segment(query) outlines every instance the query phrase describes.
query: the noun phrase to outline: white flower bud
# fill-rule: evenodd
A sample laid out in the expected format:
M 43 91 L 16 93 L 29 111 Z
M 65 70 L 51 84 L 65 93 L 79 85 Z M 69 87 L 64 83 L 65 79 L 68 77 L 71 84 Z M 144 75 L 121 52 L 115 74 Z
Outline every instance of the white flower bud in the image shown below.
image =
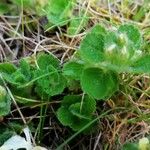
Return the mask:
M 132 58 L 131 59 L 131 60 L 135 60 L 142 56 L 142 51 L 140 50 L 136 50 Z
M 114 44 L 110 45 L 107 49 L 106 47 L 106 52 L 108 53 L 112 53 L 115 48 L 116 48 L 116 44 Z
M 128 53 L 126 46 L 122 46 L 124 47 L 121 49 L 121 52 L 123 55 L 127 55 Z
M 120 33 L 118 37 L 120 42 L 120 43 L 125 44 L 126 44 L 128 40 L 126 35 L 122 33 L 121 34 Z
M 137 57 L 141 56 L 142 55 L 142 51 L 141 50 L 137 50 L 137 52 L 136 50 L 134 55 Z

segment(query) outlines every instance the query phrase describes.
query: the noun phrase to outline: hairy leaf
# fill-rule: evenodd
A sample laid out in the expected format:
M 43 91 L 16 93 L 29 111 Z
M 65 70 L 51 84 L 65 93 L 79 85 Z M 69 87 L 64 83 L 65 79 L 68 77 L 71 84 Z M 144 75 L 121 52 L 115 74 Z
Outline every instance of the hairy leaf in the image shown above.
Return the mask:
M 77 117 L 74 121 L 72 125 L 70 127 L 75 131 L 79 131 L 80 130 L 90 122 L 91 122 L 93 118 L 89 119 L 81 119 Z M 94 126 L 90 126 L 85 130 L 83 132 L 88 134 L 88 132 L 89 134 L 91 130 L 92 132 L 92 127 Z
M 81 108 L 81 113 L 88 115 L 89 115 L 93 114 L 96 110 L 96 102 L 94 98 L 93 100 L 93 98 L 86 95 L 85 96 L 83 100 L 83 104 Z
M 65 126 L 71 126 L 73 121 L 74 121 L 75 117 L 71 114 L 67 107 L 62 106 L 62 107 L 59 108 L 57 112 L 57 116 L 60 122 Z
M 2 15 L 9 12 L 10 11 L 9 6 L 8 4 L 2 1 L 1 3 L 0 1 L 0 15 Z
M 132 41 L 134 46 L 135 46 L 135 48 L 139 49 L 140 48 L 142 43 L 142 39 L 141 34 L 137 27 L 133 26 L 135 25 L 127 24 L 123 24 L 125 25 L 121 25 L 118 30 L 120 33 L 125 33 L 130 41 Z
M 17 68 L 11 63 L 7 62 L 3 63 L 0 63 L 0 72 L 2 73 L 6 73 L 10 74 L 16 71 Z
M 55 68 L 59 68 L 59 63 L 60 63 L 57 57 L 52 56 L 54 55 L 48 54 L 46 54 L 42 53 L 37 56 L 37 61 L 39 68 L 44 70 L 50 65 L 51 65 Z
M 126 143 L 125 145 L 124 143 L 122 150 L 139 150 L 138 145 L 139 144 L 133 143 Z
M 79 52 L 82 59 L 87 62 L 94 63 L 100 62 L 103 61 L 104 57 L 103 55 L 104 49 L 104 37 L 106 33 L 105 29 L 99 25 L 97 25 L 92 28 L 92 30 L 88 33 L 87 34 L 85 38 L 84 38 L 80 45 L 80 49 Z
M 118 83 L 116 83 L 116 76 L 114 80 L 114 76 L 115 74 L 112 75 L 110 72 L 105 72 L 102 70 L 98 68 L 88 68 L 84 70 L 81 79 L 81 85 L 84 92 L 97 99 L 103 99 L 107 97 L 112 95 L 118 88 Z
M 64 25 L 69 22 L 67 21 L 71 15 L 72 9 L 73 0 L 49 0 L 47 7 L 45 8 L 45 12 L 47 15 L 47 17 L 49 21 L 50 22 L 55 25 Z
M 95 112 L 96 108 L 96 104 L 95 100 L 87 96 L 87 94 L 82 100 L 82 97 L 77 95 L 67 95 L 69 96 L 65 96 L 62 102 L 62 106 L 58 109 L 57 114 L 57 116 L 59 120 L 63 125 L 68 126 L 74 130 L 74 131 L 78 131 L 79 130 L 92 120 L 93 116 L 93 112 Z
M 64 97 L 62 101 L 62 106 L 64 106 L 68 107 L 73 104 L 80 102 L 81 102 L 81 96 L 77 95 L 68 95 Z
M 90 119 L 88 115 L 84 114 L 81 111 L 82 111 L 82 108 L 81 108 L 81 103 L 76 103 L 71 105 L 69 108 L 69 111 L 75 116 L 77 116 L 78 118 L 80 118 L 80 119 L 86 119 L 89 120 Z M 83 105 L 84 105 L 84 104 Z M 83 107 L 84 107 L 84 106 Z
M 76 61 L 71 61 L 69 62 L 64 65 L 63 72 L 64 75 L 73 78 L 71 79 L 79 80 L 81 76 L 84 65 L 82 63 L 74 62 Z
M 10 112 L 11 100 L 6 90 L 3 86 L 0 86 L 0 116 L 4 116 L 8 114 Z
M 25 77 L 28 81 L 31 79 L 31 69 L 30 65 L 25 59 L 21 59 L 20 64 L 20 71 Z
M 131 72 L 136 73 L 150 73 L 150 55 L 147 55 L 143 56 L 140 58 L 135 62 L 133 64 L 130 68 Z
M 67 34 L 72 35 L 78 34 L 87 24 L 89 19 L 88 20 L 88 15 L 85 15 L 85 12 L 81 11 L 79 15 L 78 13 L 78 16 L 72 16 L 71 19 L 70 23 L 67 29 Z
M 57 69 L 56 69 L 51 65 L 49 65 L 46 70 L 40 70 L 40 69 L 35 71 L 34 74 L 34 78 L 37 78 L 36 85 L 37 85 L 36 90 L 36 91 L 39 95 L 43 96 L 43 94 L 48 94 L 46 95 L 52 96 L 62 93 L 64 89 L 66 84 L 66 80 L 65 79 L 62 75 L 58 73 Z M 41 78 L 38 77 L 42 76 L 41 77 Z

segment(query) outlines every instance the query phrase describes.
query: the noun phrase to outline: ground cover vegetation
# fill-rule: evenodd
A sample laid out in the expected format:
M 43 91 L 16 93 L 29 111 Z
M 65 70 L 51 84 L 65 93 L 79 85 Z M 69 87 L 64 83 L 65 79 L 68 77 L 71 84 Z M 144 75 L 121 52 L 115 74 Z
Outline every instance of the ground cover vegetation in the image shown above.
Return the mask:
M 25 146 L 20 148 L 34 149 L 38 148 L 42 150 L 42 147 L 33 147 L 39 145 L 49 149 L 79 149 L 130 150 L 150 150 L 150 144 L 149 139 L 150 125 L 149 121 L 150 113 L 149 105 L 150 91 L 150 24 L 150 2 L 146 0 L 131 1 L 127 0 L 123 1 L 111 0 L 106 1 L 100 0 L 31 0 L 1 0 L 0 3 L 0 146 L 8 146 L 9 141 L 4 145 L 3 144 L 12 137 L 16 135 L 25 135 L 27 141 L 23 141 Z M 30 136 L 27 135 L 30 131 Z

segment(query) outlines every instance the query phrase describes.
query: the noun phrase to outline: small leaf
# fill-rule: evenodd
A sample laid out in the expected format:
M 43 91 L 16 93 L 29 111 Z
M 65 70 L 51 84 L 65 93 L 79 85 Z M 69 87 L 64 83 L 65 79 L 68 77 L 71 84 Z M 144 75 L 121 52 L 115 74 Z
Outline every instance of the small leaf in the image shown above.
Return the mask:
M 49 21 L 50 22 L 55 25 L 60 25 L 58 26 L 64 25 L 68 23 L 68 21 L 67 21 L 71 15 L 72 11 L 73 0 L 49 0 L 49 1 L 46 8 L 45 9 L 45 14 L 46 14 Z
M 0 72 L 2 73 L 6 73 L 10 74 L 16 71 L 17 68 L 11 63 L 7 62 L 3 63 L 0 63 Z
M 4 116 L 8 114 L 10 111 L 11 101 L 9 96 L 6 90 L 3 86 L 0 86 L 0 116 Z
M 68 107 L 72 104 L 76 103 L 81 102 L 81 96 L 77 95 L 68 95 L 64 97 L 62 102 L 62 106 Z
M 118 30 L 120 33 L 125 33 L 130 41 L 133 42 L 134 47 L 137 49 L 139 49 L 141 47 L 142 41 L 141 33 L 140 32 L 136 26 L 129 24 L 123 24 L 125 25 L 121 25 Z
M 29 80 L 31 79 L 31 70 L 30 65 L 25 59 L 21 59 L 20 62 L 20 70 L 23 75 Z
M 138 145 L 139 144 L 133 143 L 126 143 L 125 145 L 124 143 L 122 150 L 139 150 Z
M 104 57 L 103 55 L 104 49 L 104 37 L 106 33 L 105 29 L 99 25 L 97 25 L 92 28 L 92 29 L 86 36 L 81 43 L 79 52 L 81 57 L 83 60 L 91 63 L 95 63 L 103 61 Z
M 59 120 L 63 125 L 68 126 L 74 130 L 74 131 L 78 131 L 79 130 L 92 120 L 93 116 L 93 112 L 95 111 L 96 107 L 96 103 L 94 99 L 90 98 L 86 95 L 85 96 L 83 100 L 82 101 L 82 96 L 74 95 L 68 95 L 67 97 L 66 95 L 62 101 L 62 106 L 58 109 L 57 114 L 57 116 Z
M 67 29 L 67 34 L 72 35 L 78 34 L 87 24 L 89 19 L 87 15 L 86 16 L 84 11 L 83 13 L 81 10 L 80 15 L 76 16 L 73 17 L 73 15 L 71 21 L 70 20 L 70 24 Z
M 104 99 L 111 96 L 118 88 L 118 82 L 116 83 L 117 79 L 116 81 L 117 78 L 115 74 L 111 75 L 113 74 L 110 72 L 105 72 L 102 70 L 98 68 L 88 68 L 84 70 L 81 79 L 81 85 L 84 92 L 88 94 L 94 98 L 99 99 Z M 115 80 L 114 78 L 115 75 Z
M 51 65 L 55 68 L 59 68 L 59 63 L 60 63 L 58 59 L 59 58 L 57 58 L 50 54 L 46 54 L 42 53 L 38 55 L 37 58 L 37 62 L 40 69 L 44 69 L 44 70 L 50 65 Z
M 11 64 L 8 65 L 8 67 L 6 66 L 5 70 L 2 72 L 4 72 L 3 74 L 3 78 L 9 83 L 13 85 L 18 86 L 26 83 L 30 81 L 32 77 L 31 72 L 30 64 L 24 59 L 21 59 L 19 65 L 19 67 L 17 68 Z M 6 68 L 7 68 L 9 69 L 6 70 Z M 6 65 L 5 63 L 4 67 Z
M 91 113 L 89 116 L 85 114 L 80 111 L 81 105 L 81 103 L 74 103 L 76 104 L 72 104 L 69 108 L 70 112 L 75 116 L 76 116 L 81 119 L 85 119 L 90 120 L 91 118 L 90 119 L 91 115 Z M 83 103 L 83 105 L 84 105 L 84 104 Z
M 83 104 L 81 109 L 81 113 L 88 115 L 89 115 L 93 114 L 96 110 L 96 103 L 95 99 L 92 98 L 86 95 L 85 95 L 83 100 Z
M 2 15 L 9 12 L 10 10 L 9 5 L 7 3 L 1 2 L 0 3 L 0 15 Z
M 79 80 L 82 73 L 82 72 L 84 65 L 82 63 L 74 62 L 76 61 L 71 61 L 69 62 L 65 64 L 64 63 L 63 73 L 64 75 L 72 78 L 72 79 Z
M 76 118 L 70 127 L 75 131 L 79 131 L 80 130 L 90 122 L 92 121 L 92 119 L 88 120 L 90 119 L 84 119 Z M 91 126 L 90 126 L 83 131 L 83 132 L 87 134 L 91 132 L 92 130 L 93 125 Z
M 62 107 L 59 108 L 57 112 L 57 116 L 59 121 L 65 126 L 70 126 L 74 120 L 75 118 L 70 112 L 67 107 L 62 106 Z
M 37 77 L 36 86 L 37 84 L 36 91 L 37 93 L 43 97 L 43 94 L 48 94 L 46 95 L 52 96 L 62 93 L 66 85 L 66 81 L 64 77 L 60 74 L 59 74 L 57 69 L 56 69 L 51 65 L 49 65 L 46 70 L 37 70 L 34 72 L 34 76 L 35 80 Z M 41 76 L 43 78 L 38 78 Z
M 133 64 L 130 68 L 131 72 L 136 73 L 150 73 L 150 55 L 146 55 L 141 57 L 135 62 L 133 62 Z

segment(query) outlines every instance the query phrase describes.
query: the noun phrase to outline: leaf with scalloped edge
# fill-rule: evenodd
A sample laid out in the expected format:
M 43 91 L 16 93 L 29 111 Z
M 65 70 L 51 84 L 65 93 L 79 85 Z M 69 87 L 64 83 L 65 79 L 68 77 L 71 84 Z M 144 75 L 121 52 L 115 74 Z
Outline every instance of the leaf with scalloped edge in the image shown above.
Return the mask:
M 80 46 L 79 55 L 80 53 L 81 59 L 82 59 L 87 62 L 93 63 L 97 63 L 103 61 L 104 59 L 103 52 L 104 54 L 104 38 L 106 33 L 105 29 L 101 26 L 99 25 L 97 25 L 93 27 L 89 33 L 87 33 L 87 34 L 81 43 Z
M 66 24 L 68 23 L 68 19 L 69 19 L 72 13 L 72 9 L 73 3 L 74 0 L 49 0 L 47 6 L 45 8 L 45 14 L 46 14 L 49 21 L 51 23 L 55 25 L 61 26 Z
M 39 68 L 44 70 L 50 65 L 51 65 L 55 68 L 59 68 L 59 63 L 60 63 L 59 59 L 51 54 L 39 53 L 37 57 L 37 61 Z
M 68 126 L 72 125 L 72 121 L 73 122 L 75 118 L 70 112 L 67 107 L 61 106 L 57 111 L 57 115 L 58 119 L 64 126 Z
M 63 75 L 59 73 L 57 69 L 56 69 L 51 65 L 49 65 L 46 70 L 46 67 L 45 70 L 40 70 L 40 69 L 35 71 L 34 74 L 34 78 L 36 79 L 37 77 L 36 84 L 36 92 L 37 92 L 39 96 L 40 94 L 42 98 L 44 93 L 45 94 L 51 96 L 52 96 L 62 93 L 66 85 L 66 80 L 63 76 Z M 42 76 L 41 77 L 41 78 L 38 77 Z
M 64 97 L 61 103 L 62 105 L 63 106 L 68 107 L 72 104 L 76 103 L 81 102 L 81 96 L 77 95 L 68 95 Z
M 136 49 L 139 49 L 141 47 L 142 41 L 142 37 L 140 32 L 138 28 L 135 26 L 131 24 L 123 24 L 125 25 L 121 25 L 118 30 L 118 32 L 123 33 L 125 33 L 130 41 L 131 41 Z
M 134 62 L 133 61 L 133 65 L 130 66 L 129 71 L 133 73 L 150 73 L 150 55 L 146 55 L 142 56 Z
M 74 61 L 69 61 L 71 62 L 66 62 L 68 63 L 64 64 L 63 71 L 63 75 L 64 75 L 73 79 L 78 80 L 80 79 L 84 66 L 83 63 L 78 62 Z
M 88 68 L 84 70 L 81 79 L 81 86 L 84 92 L 88 94 L 94 98 L 99 99 L 104 99 L 109 97 L 118 89 L 118 85 L 117 78 L 116 74 L 109 71 L 106 72 L 101 69 L 97 68 Z
M 62 101 L 62 104 L 60 108 L 59 108 L 57 112 L 57 116 L 59 120 L 63 125 L 68 126 L 74 130 L 75 131 L 79 130 L 83 127 L 93 119 L 93 113 L 95 112 L 96 108 L 96 104 L 95 100 L 91 98 L 86 95 L 85 96 L 83 100 L 82 97 L 83 96 L 73 95 L 68 95 L 67 97 L 66 95 Z

